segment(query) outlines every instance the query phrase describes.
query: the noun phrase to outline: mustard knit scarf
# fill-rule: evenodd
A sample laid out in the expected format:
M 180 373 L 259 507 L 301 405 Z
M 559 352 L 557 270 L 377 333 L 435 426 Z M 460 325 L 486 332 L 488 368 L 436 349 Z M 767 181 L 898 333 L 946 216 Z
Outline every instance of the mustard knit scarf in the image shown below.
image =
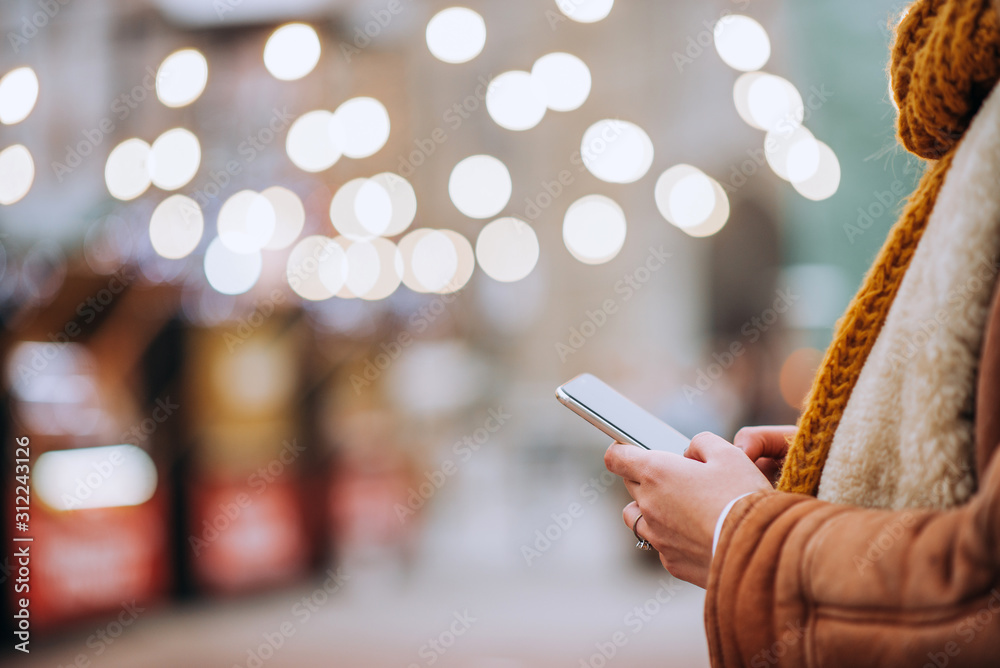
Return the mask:
M 890 66 L 893 97 L 899 110 L 897 136 L 907 150 L 932 162 L 929 166 L 836 329 L 834 337 L 807 398 L 806 405 L 784 463 L 778 490 L 815 495 L 836 431 L 863 366 L 881 330 L 927 224 L 957 146 L 979 108 L 1000 76 L 1000 20 L 989 0 L 919 0 L 911 6 L 897 28 Z

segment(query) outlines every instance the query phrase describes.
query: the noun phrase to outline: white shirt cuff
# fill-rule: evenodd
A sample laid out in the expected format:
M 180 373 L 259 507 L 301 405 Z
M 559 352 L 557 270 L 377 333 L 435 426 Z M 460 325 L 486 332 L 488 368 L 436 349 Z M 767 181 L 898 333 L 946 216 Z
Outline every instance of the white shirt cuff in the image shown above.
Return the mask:
M 730 501 L 721 512 L 716 524 L 714 532 L 712 548 L 712 555 L 714 559 L 717 546 L 725 520 L 732 508 L 739 500 L 752 493 L 752 492 L 738 496 Z

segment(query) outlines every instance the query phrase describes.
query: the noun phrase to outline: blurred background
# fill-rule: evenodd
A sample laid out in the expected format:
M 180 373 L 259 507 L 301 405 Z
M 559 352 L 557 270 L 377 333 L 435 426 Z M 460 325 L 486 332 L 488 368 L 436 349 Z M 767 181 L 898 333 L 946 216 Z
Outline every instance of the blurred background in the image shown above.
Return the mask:
M 2 340 L 3 519 L 4 666 L 247 666 L 707 666 L 701 590 L 672 579 L 622 524 L 623 486 L 602 468 L 606 438 L 555 402 L 554 387 L 582 371 L 594 372 L 689 436 L 707 429 L 730 438 L 742 424 L 793 423 L 832 329 L 917 178 L 920 166 L 896 148 L 885 71 L 892 27 L 905 5 L 886 1 L 469 0 L 458 6 L 432 0 L 10 0 L 0 4 L 0 301 Z M 19 571 L 12 538 L 30 536 L 30 656 L 14 650 Z M 19 526 L 16 486 L 31 487 L 30 523 Z

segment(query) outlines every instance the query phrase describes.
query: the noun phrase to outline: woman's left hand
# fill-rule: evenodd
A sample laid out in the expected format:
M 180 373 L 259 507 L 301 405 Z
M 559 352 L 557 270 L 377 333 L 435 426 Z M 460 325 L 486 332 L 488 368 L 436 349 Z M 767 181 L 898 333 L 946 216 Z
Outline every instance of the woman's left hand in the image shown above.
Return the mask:
M 641 512 L 637 532 L 659 552 L 661 564 L 674 576 L 702 587 L 707 586 L 715 525 L 722 511 L 731 500 L 747 493 L 773 489 L 768 480 L 744 452 L 720 437 L 706 432 L 695 437 L 682 457 L 669 452 L 651 451 L 632 445 L 614 442 L 606 452 L 605 463 L 609 471 L 623 478 L 629 493 L 635 501 L 623 510 L 623 521 L 631 529 Z

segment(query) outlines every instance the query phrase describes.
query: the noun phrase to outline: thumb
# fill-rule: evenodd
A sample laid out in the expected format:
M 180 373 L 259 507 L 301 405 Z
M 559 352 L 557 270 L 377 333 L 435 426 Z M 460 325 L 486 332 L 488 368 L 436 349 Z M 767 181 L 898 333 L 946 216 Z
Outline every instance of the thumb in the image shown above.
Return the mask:
M 728 454 L 733 451 L 734 446 L 721 437 L 709 432 L 702 432 L 694 437 L 684 454 L 687 458 L 702 462 L 708 462 L 710 459 Z
M 753 461 L 763 458 L 782 459 L 788 451 L 788 442 L 796 432 L 796 426 L 756 426 L 754 427 L 745 427 L 739 430 L 734 439 L 734 445 L 741 450 Z

